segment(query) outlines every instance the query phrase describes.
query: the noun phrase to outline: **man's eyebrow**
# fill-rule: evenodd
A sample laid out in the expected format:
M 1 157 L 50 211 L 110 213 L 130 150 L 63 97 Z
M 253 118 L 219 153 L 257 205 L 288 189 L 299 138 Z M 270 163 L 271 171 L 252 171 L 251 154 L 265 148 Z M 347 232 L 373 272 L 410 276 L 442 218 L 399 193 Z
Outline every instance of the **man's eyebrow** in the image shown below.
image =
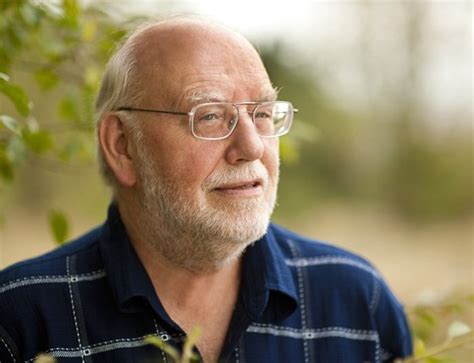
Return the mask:
M 228 102 L 227 98 L 221 93 L 216 91 L 193 91 L 187 98 L 189 101 L 195 104 L 199 103 L 214 102 Z
M 186 97 L 191 103 L 196 104 L 210 102 L 230 102 L 221 92 L 217 91 L 210 91 L 194 90 L 190 95 Z M 257 100 L 254 101 L 258 102 L 262 102 L 273 101 L 277 100 L 278 96 L 279 89 L 275 87 L 270 87 L 266 86 L 263 87 Z
M 279 89 L 276 87 L 263 87 L 261 91 L 261 95 L 259 98 L 258 102 L 274 101 L 277 100 L 278 96 Z

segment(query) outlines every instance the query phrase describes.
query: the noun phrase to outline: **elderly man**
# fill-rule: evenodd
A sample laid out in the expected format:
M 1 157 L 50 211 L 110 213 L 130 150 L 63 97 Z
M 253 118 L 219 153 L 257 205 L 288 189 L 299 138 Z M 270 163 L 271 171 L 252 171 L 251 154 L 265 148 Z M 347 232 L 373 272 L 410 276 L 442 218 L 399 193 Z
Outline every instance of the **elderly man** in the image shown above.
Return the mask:
M 32 361 L 39 352 L 46 352 L 63 362 L 133 362 L 170 361 L 170 356 L 143 341 L 148 336 L 156 336 L 179 349 L 188 333 L 197 325 L 203 329 L 196 350 L 203 362 L 378 362 L 408 355 L 411 351 L 410 335 L 402 308 L 375 269 L 362 258 L 332 246 L 305 239 L 269 222 L 275 203 L 279 172 L 278 137 L 289 132 L 295 110 L 290 102 L 279 101 L 257 52 L 243 37 L 227 29 L 198 20 L 180 18 L 147 25 L 134 32 L 114 55 L 107 66 L 97 101 L 99 153 L 102 169 L 115 194 L 105 224 L 63 247 L 43 256 L 14 265 L 0 274 L 0 359 L 2 363 Z

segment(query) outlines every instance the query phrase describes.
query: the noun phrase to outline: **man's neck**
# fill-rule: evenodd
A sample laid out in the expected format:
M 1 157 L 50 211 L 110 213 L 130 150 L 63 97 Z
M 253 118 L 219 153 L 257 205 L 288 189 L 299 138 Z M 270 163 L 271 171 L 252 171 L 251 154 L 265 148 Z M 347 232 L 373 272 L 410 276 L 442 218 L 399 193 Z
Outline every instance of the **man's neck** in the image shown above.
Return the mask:
M 197 273 L 167 264 L 158 256 L 148 252 L 144 249 L 136 248 L 138 256 L 142 261 L 163 307 L 173 321 L 188 334 L 194 327 L 199 326 L 202 330 L 202 335 L 198 341 L 197 346 L 205 362 L 210 363 L 217 362 L 225 340 L 235 306 L 237 301 L 240 279 L 241 259 L 236 260 L 217 271 L 204 273 Z
M 198 305 L 206 304 L 207 297 L 211 298 L 221 294 L 223 295 L 233 288 L 237 289 L 240 281 L 240 268 L 241 262 L 239 258 L 214 271 L 197 272 L 188 270 L 178 266 L 174 266 L 167 261 L 149 246 L 146 247 L 132 242 L 135 249 L 147 272 L 160 299 L 173 301 L 174 306 L 184 309 Z

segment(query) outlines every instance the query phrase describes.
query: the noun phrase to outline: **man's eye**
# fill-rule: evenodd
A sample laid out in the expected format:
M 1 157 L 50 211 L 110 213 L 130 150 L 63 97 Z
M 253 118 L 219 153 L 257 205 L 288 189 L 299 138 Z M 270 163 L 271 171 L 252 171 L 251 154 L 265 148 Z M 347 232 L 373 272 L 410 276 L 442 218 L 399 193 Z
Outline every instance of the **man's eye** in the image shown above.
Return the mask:
M 260 111 L 255 114 L 255 118 L 260 119 L 267 118 L 271 118 L 271 113 L 267 112 Z
M 200 118 L 201 121 L 211 121 L 216 120 L 220 118 L 218 114 L 214 113 L 208 113 L 210 114 L 206 114 L 201 117 Z

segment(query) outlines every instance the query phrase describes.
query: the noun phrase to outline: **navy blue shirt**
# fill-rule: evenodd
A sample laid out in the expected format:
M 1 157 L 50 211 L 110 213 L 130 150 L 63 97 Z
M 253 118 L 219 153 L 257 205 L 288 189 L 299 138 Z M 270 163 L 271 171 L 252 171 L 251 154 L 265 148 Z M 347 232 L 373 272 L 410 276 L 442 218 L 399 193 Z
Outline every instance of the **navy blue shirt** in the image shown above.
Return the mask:
M 411 337 L 402 307 L 376 270 L 364 259 L 336 247 L 307 239 L 272 224 L 265 236 L 247 249 L 243 256 L 242 276 L 238 298 L 219 362 L 379 362 L 409 355 L 411 351 Z M 33 361 L 38 352 L 48 352 L 62 362 L 172 362 L 161 350 L 145 343 L 144 338 L 152 334 L 179 348 L 186 334 L 166 313 L 141 262 L 132 247 L 116 207 L 111 206 L 105 224 L 74 241 L 45 255 L 14 265 L 0 272 L 0 359 L 2 363 Z

